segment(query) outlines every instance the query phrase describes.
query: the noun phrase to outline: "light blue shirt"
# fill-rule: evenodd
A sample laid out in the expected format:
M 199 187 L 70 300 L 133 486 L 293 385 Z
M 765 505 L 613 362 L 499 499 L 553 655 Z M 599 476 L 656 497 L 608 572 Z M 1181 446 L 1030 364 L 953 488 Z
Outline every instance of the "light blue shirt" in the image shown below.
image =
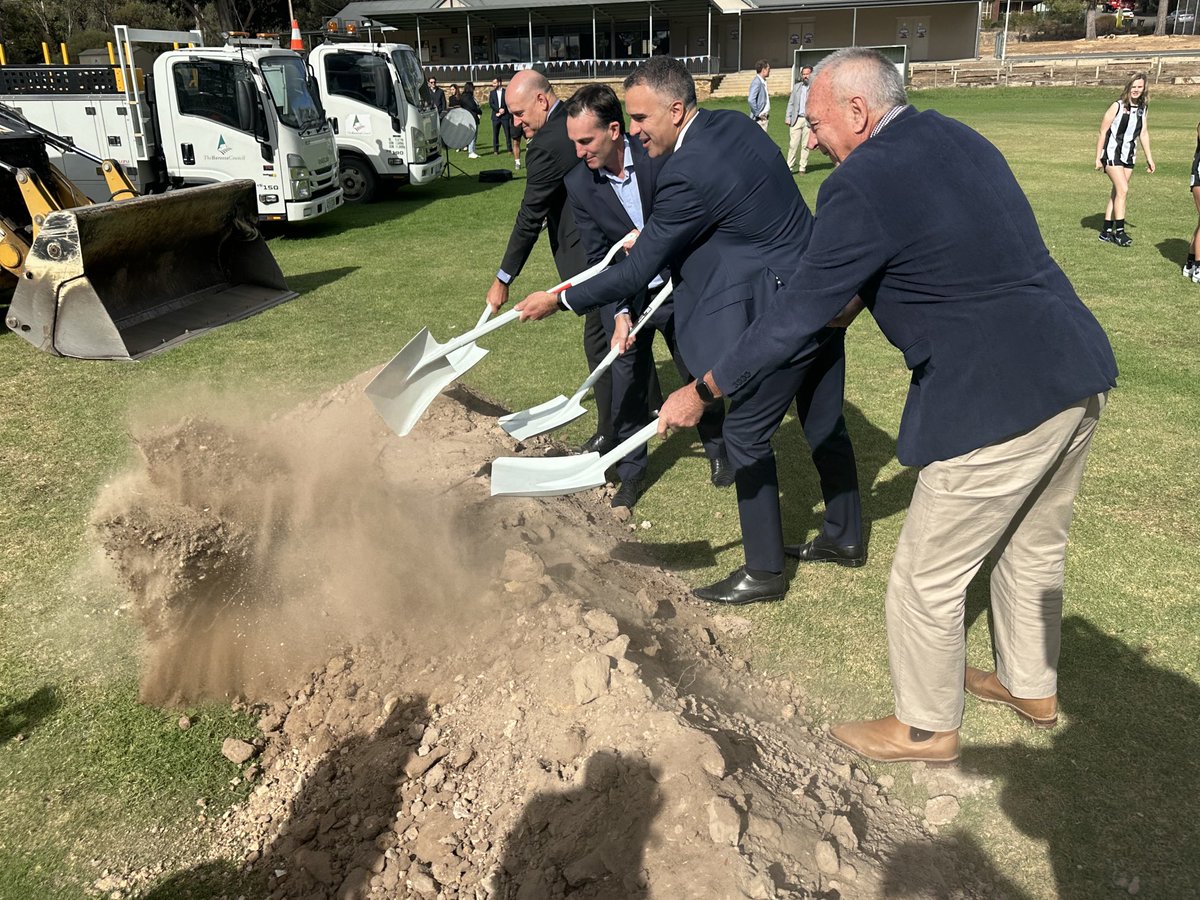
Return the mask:
M 620 178 L 605 168 L 600 170 L 613 189 L 618 199 L 636 228 L 640 231 L 644 228 L 645 222 L 632 153 L 628 136 L 626 135 L 624 153 L 624 179 Z M 665 282 L 660 274 L 647 286 L 652 289 L 659 287 Z

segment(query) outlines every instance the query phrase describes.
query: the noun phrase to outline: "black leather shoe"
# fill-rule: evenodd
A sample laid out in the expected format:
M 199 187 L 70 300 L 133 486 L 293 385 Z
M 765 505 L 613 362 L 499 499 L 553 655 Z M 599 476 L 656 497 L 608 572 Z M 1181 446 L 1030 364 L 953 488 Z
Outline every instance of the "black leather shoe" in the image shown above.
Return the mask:
M 641 478 L 632 478 L 622 482 L 611 501 L 611 507 L 615 508 L 620 507 L 633 508 L 640 497 L 643 489 Z
M 693 593 L 696 597 L 711 602 L 733 605 L 743 605 L 756 602 L 781 600 L 787 592 L 788 583 L 786 575 L 782 573 L 765 579 L 758 579 L 747 573 L 744 566 L 732 572 L 726 579 L 708 586 L 694 589 Z
M 802 562 L 828 562 L 847 567 L 862 567 L 867 559 L 865 548 L 860 545 L 836 545 L 822 534 L 818 534 L 812 541 L 804 544 L 788 544 L 784 546 L 785 555 L 799 559 Z
M 726 456 L 723 454 L 715 458 L 710 460 L 711 476 L 711 483 L 715 486 L 721 488 L 728 487 L 734 484 L 735 478 L 734 469 Z
M 578 452 L 582 454 L 594 452 L 598 453 L 602 455 L 616 445 L 613 439 L 599 432 L 597 432 L 581 445 Z

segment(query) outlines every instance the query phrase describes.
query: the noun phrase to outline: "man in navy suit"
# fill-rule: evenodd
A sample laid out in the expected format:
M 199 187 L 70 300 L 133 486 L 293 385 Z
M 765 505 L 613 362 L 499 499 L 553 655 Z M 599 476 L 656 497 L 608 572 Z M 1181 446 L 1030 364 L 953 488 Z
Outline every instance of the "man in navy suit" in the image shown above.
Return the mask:
M 853 296 L 859 295 L 913 373 L 896 449 L 901 463 L 921 468 L 889 578 L 886 608 L 895 715 L 835 726 L 831 736 L 856 753 L 878 760 L 946 762 L 957 758 L 965 689 L 984 701 L 1004 705 L 1041 728 L 1055 725 L 1064 564 L 1069 525 L 1090 442 L 1118 367 L 1105 333 L 1049 254 L 1029 204 L 999 151 L 973 129 L 935 113 L 908 107 L 903 84 L 893 64 L 875 51 L 851 48 L 830 55 L 815 71 L 808 108 L 812 139 L 839 166 L 821 188 L 814 231 L 796 277 L 703 378 L 708 394 L 736 399 L 791 360 Z M 965 590 L 988 556 L 992 559 L 991 600 L 996 672 L 965 667 Z M 695 388 L 668 397 L 660 420 L 664 428 L 694 422 L 705 406 Z
M 590 263 L 599 262 L 613 244 L 634 229 L 641 229 L 652 210 L 658 170 L 662 161 L 650 157 L 639 141 L 630 140 L 625 133 L 623 109 L 614 91 L 605 84 L 589 84 L 578 90 L 567 104 L 567 130 L 582 161 L 565 178 L 569 202 Z M 654 294 L 664 285 L 666 278 L 657 274 L 646 290 L 600 309 L 607 337 L 622 353 L 612 366 L 614 425 L 618 444 L 647 424 L 661 401 L 654 376 L 653 332 L 661 332 L 684 382 L 693 380 L 677 351 L 672 301 L 668 298 L 653 315 L 637 339 L 629 336 L 635 319 L 640 319 Z M 733 484 L 733 471 L 726 457 L 722 435 L 724 405 L 713 404 L 697 425 L 711 469 L 711 481 L 719 487 Z M 632 508 L 640 495 L 649 457 L 644 444 L 627 455 L 616 467 L 621 483 L 611 506 Z
M 690 372 L 705 372 L 769 305 L 772 297 L 791 281 L 812 229 L 812 219 L 775 143 L 745 116 L 732 111 L 697 110 L 694 81 L 680 60 L 655 55 L 624 82 L 632 135 L 640 139 L 652 157 L 670 156 L 659 173 L 652 214 L 629 256 L 589 282 L 569 289 L 558 299 L 546 293 L 531 294 L 518 305 L 524 320 L 553 314 L 559 302 L 580 314 L 639 291 L 668 264 L 673 279 L 677 341 Z M 771 439 L 792 402 L 796 403 L 820 478 L 826 509 L 821 533 L 809 543 L 790 548 L 803 559 L 855 566 L 865 563 L 860 500 L 854 456 L 842 412 L 845 366 L 843 328 L 821 328 L 755 390 L 740 397 L 728 409 L 724 430 L 727 452 L 733 465 L 746 563 L 725 579 L 694 591 L 700 599 L 737 604 L 782 598 L 787 589 L 778 484 Z
M 533 249 L 545 222 L 559 277 L 565 281 L 588 267 L 587 255 L 579 237 L 572 212 L 566 202 L 565 176 L 578 162 L 573 144 L 566 132 L 566 109 L 543 74 L 535 70 L 523 70 L 513 77 L 505 94 L 505 101 L 515 129 L 521 129 L 527 139 L 527 175 L 525 191 L 502 262 L 487 296 L 487 302 L 495 311 L 508 300 L 509 285 L 519 274 Z M 583 445 L 582 452 L 597 451 L 603 453 L 615 446 L 611 402 L 611 377 L 607 372 L 594 387 L 598 420 L 596 433 Z M 583 344 L 590 371 L 607 355 L 608 345 L 600 317 L 597 313 L 584 322 Z

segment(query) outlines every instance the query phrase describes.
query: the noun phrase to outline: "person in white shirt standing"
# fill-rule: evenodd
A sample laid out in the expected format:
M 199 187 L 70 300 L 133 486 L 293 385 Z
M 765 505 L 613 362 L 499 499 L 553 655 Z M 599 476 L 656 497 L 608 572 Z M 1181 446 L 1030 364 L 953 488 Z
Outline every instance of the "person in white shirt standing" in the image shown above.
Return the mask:
M 766 59 L 760 59 L 755 64 L 756 75 L 751 82 L 748 97 L 750 116 L 764 131 L 768 130 L 770 110 L 770 101 L 767 83 L 770 73 L 770 65 Z
M 813 71 L 811 66 L 804 66 L 801 70 L 800 78 L 793 87 L 785 114 L 785 121 L 789 128 L 789 146 L 787 156 L 788 171 L 796 171 L 800 174 L 805 174 L 809 152 L 808 141 L 810 130 L 806 116 L 806 110 L 809 80 Z M 799 166 L 796 170 L 798 150 L 799 152 Z

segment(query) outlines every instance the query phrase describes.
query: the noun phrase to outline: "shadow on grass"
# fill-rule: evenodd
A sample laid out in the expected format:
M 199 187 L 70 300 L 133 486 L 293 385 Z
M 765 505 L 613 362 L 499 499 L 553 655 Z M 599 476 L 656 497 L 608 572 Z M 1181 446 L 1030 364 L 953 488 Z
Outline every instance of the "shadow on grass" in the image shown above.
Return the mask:
M 252 900 L 263 898 L 305 898 L 335 896 L 366 896 L 376 869 L 382 872 L 385 850 L 397 842 L 392 827 L 402 802 L 398 788 L 406 779 L 403 770 L 409 751 L 416 753 L 416 741 L 410 737 L 409 729 L 427 724 L 425 697 L 416 696 L 397 706 L 382 726 L 369 736 L 353 736 L 331 746 L 292 804 L 290 817 L 281 824 L 259 858 L 245 871 L 230 861 L 208 862 L 166 878 L 142 896 L 147 900 L 174 900 L 178 898 L 243 897 Z M 395 869 L 392 890 L 399 893 L 403 874 Z M 316 734 L 326 733 L 323 725 Z
M 355 266 L 345 266 L 337 268 L 292 275 L 287 278 L 288 286 L 299 294 L 304 295 L 325 286 L 336 282 L 357 271 L 361 267 Z
M 932 843 L 915 843 L 902 846 L 886 860 L 883 876 L 883 897 L 952 897 L 979 896 L 1019 900 L 1028 896 L 998 871 L 982 846 L 969 834 L 957 833 Z M 982 894 L 963 889 L 969 887 L 983 890 Z
M 895 459 L 895 438 L 888 432 L 874 425 L 858 407 L 847 402 L 844 406 L 844 416 L 854 449 L 862 501 L 864 542 L 869 546 L 873 523 L 907 509 L 916 482 L 917 469 L 906 468 L 884 481 L 879 480 L 880 473 Z M 782 496 L 785 541 L 801 542 L 816 534 L 823 522 L 823 508 L 819 479 L 799 420 L 793 416 L 785 420 L 774 441 Z
M 1149 662 L 1150 648 L 1133 648 L 1076 615 L 1064 619 L 1058 705 L 1065 720 L 1053 733 L 1050 749 L 1020 744 L 1005 746 L 964 746 L 961 766 L 1002 783 L 999 799 L 1001 810 L 1021 832 L 1045 843 L 1055 877 L 1057 897 L 1084 900 L 1118 893 L 1167 898 L 1194 896 L 1200 877 L 1200 760 L 1195 750 L 1200 733 L 1200 688 L 1187 678 Z M 1013 717 L 1013 730 L 1025 727 Z
M 1191 241 L 1181 238 L 1168 238 L 1158 243 L 1156 247 L 1164 259 L 1182 268 L 1186 260 L 1191 247 Z
M 47 685 L 42 687 L 24 700 L 0 708 L 0 745 L 19 735 L 25 735 L 42 721 L 54 713 L 61 705 L 61 698 L 57 690 L 52 686 Z

